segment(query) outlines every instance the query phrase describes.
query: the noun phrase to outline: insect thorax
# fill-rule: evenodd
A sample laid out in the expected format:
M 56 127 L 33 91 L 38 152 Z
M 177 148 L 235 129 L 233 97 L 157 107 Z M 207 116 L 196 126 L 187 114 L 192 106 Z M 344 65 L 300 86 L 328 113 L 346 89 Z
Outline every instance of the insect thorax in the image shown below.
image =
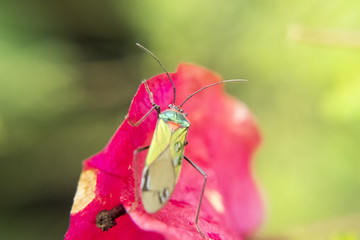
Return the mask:
M 159 118 L 163 119 L 166 122 L 172 122 L 177 124 L 181 126 L 180 127 L 184 128 L 186 127 L 190 127 L 190 123 L 188 119 L 184 116 L 184 114 L 175 110 L 169 109 L 167 109 L 159 114 Z

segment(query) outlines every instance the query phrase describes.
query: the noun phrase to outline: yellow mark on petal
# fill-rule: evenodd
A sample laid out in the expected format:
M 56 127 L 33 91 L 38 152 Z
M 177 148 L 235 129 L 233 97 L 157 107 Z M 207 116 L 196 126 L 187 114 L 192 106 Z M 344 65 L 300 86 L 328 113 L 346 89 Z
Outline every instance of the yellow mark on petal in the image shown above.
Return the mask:
M 97 179 L 97 174 L 95 169 L 91 169 L 82 172 L 79 180 L 77 190 L 74 198 L 73 205 L 71 210 L 71 214 L 75 214 L 80 211 L 84 209 L 95 197 L 95 190 Z
M 209 201 L 214 208 L 218 213 L 223 213 L 225 212 L 225 208 L 223 202 L 222 196 L 218 191 L 214 190 L 207 190 L 205 193 L 206 196 Z

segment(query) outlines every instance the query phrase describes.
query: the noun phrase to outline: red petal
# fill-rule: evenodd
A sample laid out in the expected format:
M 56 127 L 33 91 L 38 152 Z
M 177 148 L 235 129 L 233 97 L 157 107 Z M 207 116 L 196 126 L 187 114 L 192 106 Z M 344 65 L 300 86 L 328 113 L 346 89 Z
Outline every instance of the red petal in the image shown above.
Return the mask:
M 199 219 L 199 224 L 206 237 L 212 239 L 239 239 L 253 231 L 262 219 L 263 210 L 260 198 L 251 174 L 251 158 L 260 141 L 260 135 L 254 119 L 248 109 L 241 103 L 223 92 L 223 86 L 218 85 L 210 88 L 196 95 L 183 106 L 192 125 L 189 130 L 188 139 L 189 143 L 185 150 L 185 155 L 202 168 L 209 175 Z M 154 214 L 147 214 L 140 203 L 134 211 L 115 220 L 118 224 L 105 233 L 96 227 L 95 220 L 98 212 L 105 209 L 109 210 L 122 203 L 127 209 L 134 203 L 134 180 L 133 169 L 142 165 L 133 166 L 133 151 L 139 147 L 149 145 L 157 119 L 155 110 L 137 127 L 133 127 L 125 120 L 103 151 L 84 162 L 84 169 L 81 177 L 71 213 L 70 226 L 64 239 L 125 239 L 202 239 L 194 224 L 195 217 L 204 178 L 187 163 L 184 163 L 178 183 L 170 200 L 163 209 Z M 195 65 L 181 64 L 176 73 L 170 74 L 176 87 L 176 103 L 180 104 L 187 96 L 204 86 L 222 80 L 216 74 Z M 164 73 L 148 80 L 148 84 L 154 96 L 154 100 L 164 110 L 173 101 L 172 85 Z M 133 100 L 129 112 L 130 119 L 135 122 L 151 109 L 151 101 L 142 83 Z M 138 155 L 141 163 L 146 153 Z

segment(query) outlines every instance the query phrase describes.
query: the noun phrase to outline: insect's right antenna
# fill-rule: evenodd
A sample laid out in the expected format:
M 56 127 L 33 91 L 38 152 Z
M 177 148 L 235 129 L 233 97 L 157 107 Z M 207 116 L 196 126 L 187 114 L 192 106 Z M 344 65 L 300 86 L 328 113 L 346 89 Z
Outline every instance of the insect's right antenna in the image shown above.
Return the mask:
M 173 99 L 173 104 L 175 104 L 175 95 L 176 89 L 175 91 L 175 86 L 169 74 L 165 68 L 156 56 L 149 50 L 140 44 L 138 43 L 136 43 L 137 46 L 149 54 L 157 61 L 164 71 L 168 77 L 171 82 L 171 83 L 173 87 L 174 98 Z
M 208 88 L 219 84 L 233 82 L 245 82 L 248 80 L 242 79 L 233 79 L 229 80 L 226 80 L 214 83 L 206 86 L 189 95 L 183 102 L 180 106 L 181 109 L 183 105 L 192 97 L 198 93 Z

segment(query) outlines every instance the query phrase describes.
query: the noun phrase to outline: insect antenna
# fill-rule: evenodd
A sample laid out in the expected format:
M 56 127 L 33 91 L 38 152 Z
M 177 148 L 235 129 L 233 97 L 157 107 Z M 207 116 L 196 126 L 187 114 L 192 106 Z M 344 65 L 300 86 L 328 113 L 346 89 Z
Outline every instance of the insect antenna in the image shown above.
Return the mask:
M 182 107 L 185 103 L 186 102 L 192 97 L 198 93 L 208 88 L 219 84 L 231 82 L 244 82 L 248 80 L 242 79 L 232 79 L 230 80 L 226 80 L 219 82 L 208 85 L 204 87 L 189 95 L 183 102 L 180 106 L 181 109 Z
M 175 104 L 175 95 L 176 89 L 175 91 L 175 86 L 169 74 L 165 68 L 156 56 L 149 50 L 140 44 L 138 43 L 136 43 L 137 46 L 146 52 L 154 58 L 162 68 L 168 77 L 171 82 L 171 83 L 173 87 L 174 98 L 173 99 L 173 104 Z

